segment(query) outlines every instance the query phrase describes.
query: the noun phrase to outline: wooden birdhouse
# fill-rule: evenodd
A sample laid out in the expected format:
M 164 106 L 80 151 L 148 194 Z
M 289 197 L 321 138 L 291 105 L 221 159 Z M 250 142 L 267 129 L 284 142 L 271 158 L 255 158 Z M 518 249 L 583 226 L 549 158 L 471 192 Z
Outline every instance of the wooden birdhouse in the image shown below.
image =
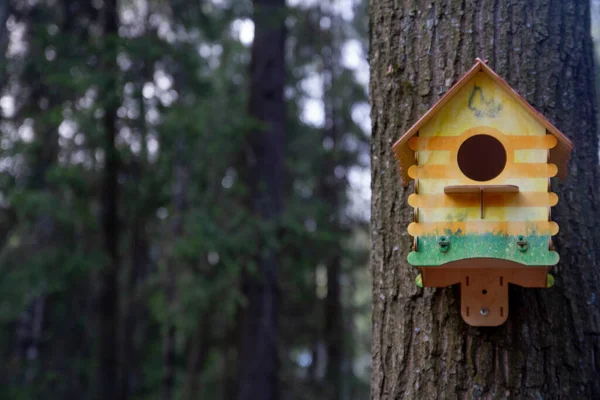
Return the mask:
M 394 144 L 393 151 L 399 163 L 402 185 L 407 186 L 413 179 L 415 191 L 408 198 L 409 205 L 414 208 L 414 222 L 408 226 L 408 232 L 414 239 L 412 252 L 408 255 L 408 262 L 421 270 L 416 283 L 426 287 L 444 287 L 460 283 L 462 317 L 468 324 L 476 326 L 497 326 L 506 321 L 508 314 L 508 283 L 533 288 L 545 288 L 552 285 L 553 279 L 547 270 L 559 262 L 559 255 L 554 251 L 551 239 L 560 229 L 551 219 L 551 207 L 557 204 L 558 196 L 550 191 L 550 178 L 558 175 L 563 180 L 567 174 L 567 165 L 573 146 L 571 141 L 530 105 L 481 60 L 477 59 L 475 65 L 413 126 Z

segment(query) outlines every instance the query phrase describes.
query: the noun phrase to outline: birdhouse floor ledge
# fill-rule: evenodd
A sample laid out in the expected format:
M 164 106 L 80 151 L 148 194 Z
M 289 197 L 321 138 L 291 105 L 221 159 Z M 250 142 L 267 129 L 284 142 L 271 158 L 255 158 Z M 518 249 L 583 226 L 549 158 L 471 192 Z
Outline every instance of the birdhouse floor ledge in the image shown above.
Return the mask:
M 452 185 L 444 187 L 444 193 L 448 195 L 449 194 L 463 194 L 480 193 L 480 218 L 483 219 L 484 217 L 484 193 L 519 193 L 519 187 L 515 185 Z
M 444 193 L 447 194 L 478 193 L 480 192 L 493 193 L 519 193 L 519 187 L 515 185 L 476 185 L 450 185 L 444 187 Z

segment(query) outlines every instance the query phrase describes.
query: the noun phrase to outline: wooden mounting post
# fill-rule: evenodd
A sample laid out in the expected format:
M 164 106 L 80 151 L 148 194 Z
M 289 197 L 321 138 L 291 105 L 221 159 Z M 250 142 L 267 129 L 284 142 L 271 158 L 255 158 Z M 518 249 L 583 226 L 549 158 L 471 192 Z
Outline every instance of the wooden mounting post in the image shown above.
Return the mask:
M 476 259 L 480 261 L 469 260 L 461 266 L 421 267 L 423 287 L 445 287 L 460 283 L 461 314 L 465 322 L 473 326 L 498 326 L 505 322 L 509 314 L 508 299 L 508 283 L 531 288 L 547 288 L 547 281 L 548 267 L 532 267 L 528 266 L 510 267 L 505 267 L 491 259 Z M 486 267 L 485 262 L 492 265 Z

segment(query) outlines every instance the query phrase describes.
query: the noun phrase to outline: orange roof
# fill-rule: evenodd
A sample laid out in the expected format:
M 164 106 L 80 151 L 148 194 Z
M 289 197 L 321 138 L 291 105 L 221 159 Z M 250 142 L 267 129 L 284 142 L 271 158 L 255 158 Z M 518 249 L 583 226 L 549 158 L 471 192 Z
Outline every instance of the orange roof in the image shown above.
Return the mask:
M 481 71 L 485 73 L 495 82 L 506 89 L 507 93 L 511 96 L 532 115 L 532 117 L 545 127 L 548 132 L 557 138 L 557 144 L 554 148 L 550 150 L 550 162 L 556 164 L 558 168 L 558 175 L 563 181 L 567 175 L 567 166 L 573 147 L 572 142 L 550 122 L 521 96 L 503 79 L 497 74 L 481 59 L 477 58 L 474 66 L 463 76 L 458 81 L 451 89 L 411 127 L 393 146 L 393 151 L 399 163 L 401 178 L 403 186 L 407 186 L 410 179 L 408 175 L 408 170 L 410 166 L 414 164 L 414 153 L 409 147 L 408 143 L 410 139 L 418 133 L 419 129 L 458 93 L 460 89 L 466 85 L 474 75 Z

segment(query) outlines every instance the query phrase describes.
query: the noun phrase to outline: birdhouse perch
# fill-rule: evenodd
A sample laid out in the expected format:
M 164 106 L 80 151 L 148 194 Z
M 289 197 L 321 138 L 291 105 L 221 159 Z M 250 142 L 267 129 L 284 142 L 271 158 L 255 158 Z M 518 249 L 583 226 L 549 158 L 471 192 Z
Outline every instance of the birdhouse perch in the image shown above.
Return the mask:
M 550 191 L 550 178 L 557 176 L 566 179 L 568 159 L 573 148 L 571 141 L 529 104 L 481 60 L 477 59 L 475 65 L 414 125 L 394 144 L 393 151 L 399 163 L 401 182 L 405 187 L 413 178 L 415 191 L 407 200 L 414 209 L 414 222 L 408 226 L 408 233 L 414 237 L 413 250 L 408 257 L 408 262 L 421 270 L 417 282 L 426 287 L 442 287 L 461 284 L 461 315 L 468 324 L 476 326 L 496 326 L 505 322 L 508 315 L 508 283 L 525 287 L 546 288 L 553 279 L 548 273 L 549 268 L 558 263 L 559 256 L 552 247 L 551 237 L 558 233 L 558 225 L 551 220 L 551 207 L 557 204 L 558 196 Z

